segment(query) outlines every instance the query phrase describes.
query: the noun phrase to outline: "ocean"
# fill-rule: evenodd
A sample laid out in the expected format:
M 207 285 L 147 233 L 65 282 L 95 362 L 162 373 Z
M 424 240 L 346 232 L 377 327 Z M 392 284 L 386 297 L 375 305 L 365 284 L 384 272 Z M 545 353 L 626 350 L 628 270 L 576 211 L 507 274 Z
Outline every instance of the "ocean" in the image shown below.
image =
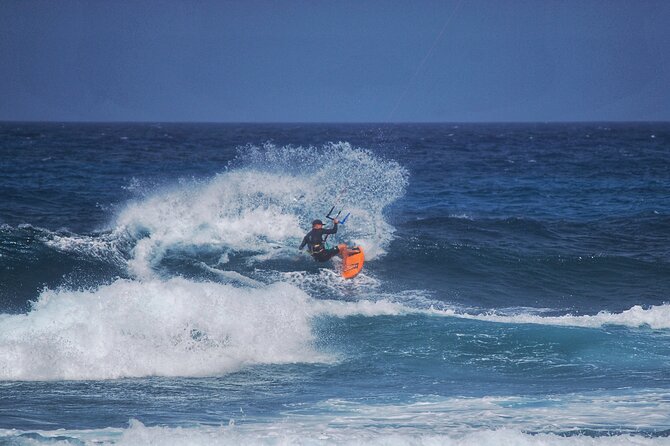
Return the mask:
M 0 444 L 142 445 L 147 444 L 611 445 L 670 445 L 670 123 L 489 124 L 300 124 L 18 123 L 0 123 Z M 314 218 L 323 218 L 332 206 L 350 216 L 330 242 L 363 245 L 367 255 L 364 271 L 352 281 L 340 278 L 338 259 L 319 264 L 296 249 Z

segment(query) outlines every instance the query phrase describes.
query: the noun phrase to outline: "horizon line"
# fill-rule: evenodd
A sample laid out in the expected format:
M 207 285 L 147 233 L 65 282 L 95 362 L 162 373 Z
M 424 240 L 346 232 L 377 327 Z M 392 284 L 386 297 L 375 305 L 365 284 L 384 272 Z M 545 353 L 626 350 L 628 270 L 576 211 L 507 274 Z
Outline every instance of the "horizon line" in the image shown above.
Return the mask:
M 670 120 L 579 120 L 575 121 L 565 120 L 549 120 L 527 121 L 520 120 L 500 121 L 226 121 L 166 120 L 62 120 L 11 120 L 0 119 L 0 124 L 14 123 L 29 124 L 219 124 L 242 125 L 416 125 L 427 124 L 434 125 L 438 124 L 451 125 L 490 124 L 639 124 L 643 123 L 652 124 L 669 124 Z

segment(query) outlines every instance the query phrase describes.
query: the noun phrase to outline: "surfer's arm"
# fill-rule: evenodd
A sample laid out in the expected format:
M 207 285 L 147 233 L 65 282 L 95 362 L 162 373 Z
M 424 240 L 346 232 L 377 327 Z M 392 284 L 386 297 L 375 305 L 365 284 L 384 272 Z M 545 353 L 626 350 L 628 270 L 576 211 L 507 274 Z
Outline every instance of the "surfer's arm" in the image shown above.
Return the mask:
M 307 238 L 309 237 L 305 236 L 302 241 L 298 249 L 301 250 L 304 248 L 308 241 Z
M 324 229 L 322 233 L 325 234 L 333 234 L 337 233 L 338 224 L 336 219 L 333 222 L 333 228 L 329 229 Z

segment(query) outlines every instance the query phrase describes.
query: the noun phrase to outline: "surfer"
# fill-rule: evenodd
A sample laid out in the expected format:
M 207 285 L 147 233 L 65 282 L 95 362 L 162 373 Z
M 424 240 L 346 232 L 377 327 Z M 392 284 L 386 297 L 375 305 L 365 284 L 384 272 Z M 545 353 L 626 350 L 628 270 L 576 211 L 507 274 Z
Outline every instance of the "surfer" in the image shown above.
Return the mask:
M 326 217 L 333 221 L 333 227 L 329 229 L 324 229 L 322 220 L 317 219 L 312 222 L 312 228 L 304 237 L 298 249 L 301 250 L 306 246 L 314 259 L 319 262 L 325 262 L 338 255 L 343 258 L 341 273 L 342 277 L 346 279 L 351 279 L 357 276 L 361 272 L 365 260 L 364 255 L 363 248 L 359 246 L 355 246 L 350 248 L 344 243 L 332 248 L 327 247 L 326 242 L 328 236 L 332 234 L 336 234 L 338 229 L 338 224 L 344 225 L 349 215 L 340 221 L 338 218 L 341 211 L 337 215 L 331 216 L 334 206 L 329 212 Z
M 338 225 L 339 222 L 337 218 L 333 218 L 333 227 L 329 229 L 323 229 L 323 222 L 319 219 L 314 220 L 312 223 L 312 228 L 304 237 L 298 249 L 301 250 L 307 245 L 309 252 L 316 261 L 324 262 L 341 253 L 339 247 L 327 248 L 325 244 L 324 236 L 337 233 Z

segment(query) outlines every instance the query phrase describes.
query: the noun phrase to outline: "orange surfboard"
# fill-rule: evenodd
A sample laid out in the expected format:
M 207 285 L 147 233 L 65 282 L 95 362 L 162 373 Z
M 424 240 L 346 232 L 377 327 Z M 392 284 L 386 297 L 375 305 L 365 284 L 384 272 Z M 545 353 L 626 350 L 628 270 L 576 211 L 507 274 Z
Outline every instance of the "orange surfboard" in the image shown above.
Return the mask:
M 342 270 L 342 276 L 346 279 L 351 279 L 357 276 L 362 270 L 364 263 L 364 250 L 359 246 L 351 250 L 345 247 L 345 249 L 341 250 L 343 259 Z

